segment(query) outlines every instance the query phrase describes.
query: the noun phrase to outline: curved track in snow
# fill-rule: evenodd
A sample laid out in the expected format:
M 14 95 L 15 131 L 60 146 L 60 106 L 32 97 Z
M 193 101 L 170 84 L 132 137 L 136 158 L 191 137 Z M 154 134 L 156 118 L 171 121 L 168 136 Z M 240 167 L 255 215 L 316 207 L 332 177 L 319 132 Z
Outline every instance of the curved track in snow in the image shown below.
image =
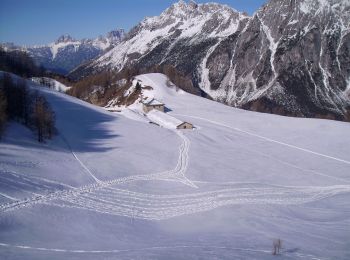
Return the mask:
M 10 211 L 25 207 L 29 207 L 37 204 L 44 203 L 54 200 L 64 200 L 69 201 L 70 199 L 85 195 L 85 194 L 108 188 L 110 186 L 131 182 L 136 181 L 158 180 L 171 181 L 177 181 L 194 188 L 198 187 L 184 176 L 187 169 L 189 157 L 188 154 L 190 142 L 186 136 L 179 131 L 175 130 L 173 131 L 181 138 L 182 142 L 179 148 L 179 155 L 177 164 L 174 169 L 158 173 L 155 173 L 147 175 L 137 175 L 115 179 L 107 181 L 102 181 L 96 178 L 82 162 L 75 156 L 82 165 L 84 170 L 88 171 L 96 182 L 95 183 L 77 188 L 61 190 L 44 195 L 38 194 L 32 197 L 21 200 L 17 200 L 10 203 L 0 205 L 0 212 Z M 31 185 L 35 188 L 41 189 L 35 185 Z M 69 145 L 69 148 L 74 156 L 73 152 Z M 5 197 L 6 193 L 1 195 Z
M 271 187 L 261 186 L 246 188 L 239 188 L 223 189 L 207 192 L 195 193 L 191 193 L 180 195 L 154 195 L 109 187 L 78 196 L 72 196 L 48 204 L 60 207 L 75 208 L 93 211 L 95 212 L 125 217 L 152 220 L 161 220 L 211 210 L 222 206 L 233 205 L 245 205 L 249 204 L 262 205 L 298 205 L 316 201 L 331 197 L 339 194 L 350 193 L 350 185 L 338 185 L 340 186 L 320 187 Z
M 316 201 L 331 197 L 336 195 L 350 192 L 350 185 L 339 185 L 324 187 L 296 187 L 270 186 L 262 184 L 255 184 L 248 188 L 238 187 L 234 184 L 227 183 L 224 189 L 217 189 L 212 191 L 187 193 L 180 195 L 160 195 L 143 193 L 120 189 L 115 187 L 119 184 L 137 181 L 147 181 L 151 180 L 174 181 L 182 183 L 193 188 L 197 188 L 197 186 L 185 176 L 188 166 L 190 141 L 181 131 L 173 130 L 181 138 L 182 142 L 179 148 L 179 155 L 176 167 L 174 169 L 162 172 L 145 175 L 137 175 L 105 181 L 99 181 L 95 183 L 78 188 L 61 190 L 45 195 L 38 195 L 24 200 L 12 201 L 7 204 L 0 205 L 0 212 L 5 212 L 32 206 L 38 204 L 42 204 L 66 208 L 72 208 L 93 211 L 93 212 L 148 220 L 161 220 L 211 210 L 222 206 L 242 204 L 243 205 L 249 204 L 264 205 L 297 205 Z M 207 119 L 198 118 L 223 126 L 242 132 L 242 130 L 233 128 Z M 266 140 L 270 139 L 243 131 L 246 133 Z M 321 155 L 324 157 L 329 158 L 329 156 Z M 277 142 L 283 145 L 288 145 L 279 142 Z M 339 161 L 344 161 L 339 159 L 335 158 Z M 311 152 L 315 154 L 319 153 Z

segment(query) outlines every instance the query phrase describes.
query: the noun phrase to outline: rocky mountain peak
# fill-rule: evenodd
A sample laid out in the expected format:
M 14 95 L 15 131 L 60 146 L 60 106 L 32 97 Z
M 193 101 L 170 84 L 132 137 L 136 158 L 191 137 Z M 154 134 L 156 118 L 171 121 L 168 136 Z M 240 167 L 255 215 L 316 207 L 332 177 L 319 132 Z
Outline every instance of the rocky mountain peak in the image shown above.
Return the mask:
M 192 7 L 197 4 L 194 3 L 190 4 L 192 3 L 187 4 L 185 1 L 181 0 L 179 2 L 175 3 L 170 7 L 163 13 L 163 16 L 170 16 L 184 18 L 188 16 L 195 8 Z
M 72 42 L 76 40 L 71 36 L 68 34 L 63 34 L 65 35 L 61 35 L 55 42 L 56 44 L 61 43 L 63 43 Z
M 115 43 L 121 41 L 125 36 L 125 30 L 123 29 L 117 29 L 113 30 L 107 33 L 106 37 L 110 42 Z
M 195 1 L 191 0 L 190 0 L 188 6 L 193 9 L 197 9 L 198 7 L 198 5 Z
M 235 13 L 239 13 L 237 11 L 230 7 L 226 5 L 215 3 L 211 3 L 199 4 L 197 3 L 193 0 L 188 1 L 188 3 L 182 0 L 180 0 L 180 1 L 172 5 L 172 6 L 165 10 L 161 16 L 169 16 L 187 19 L 188 18 L 200 15 L 203 15 L 212 14 L 219 11 L 227 11 Z

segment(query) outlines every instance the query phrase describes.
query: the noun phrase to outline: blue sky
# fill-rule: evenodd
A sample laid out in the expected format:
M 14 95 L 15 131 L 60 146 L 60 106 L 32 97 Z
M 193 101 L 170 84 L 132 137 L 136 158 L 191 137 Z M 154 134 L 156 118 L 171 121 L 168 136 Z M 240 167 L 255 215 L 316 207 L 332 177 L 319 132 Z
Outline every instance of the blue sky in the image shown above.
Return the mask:
M 67 33 L 78 39 L 85 38 L 93 38 L 106 33 L 115 28 L 123 28 L 127 30 L 134 26 L 146 16 L 154 16 L 159 14 L 173 3 L 178 1 L 174 0 L 0 0 L 0 42 L 12 42 L 23 45 L 44 44 L 52 42 L 61 35 Z M 267 0 L 198 0 L 197 3 L 210 2 L 215 2 L 227 4 L 232 7 L 240 11 L 245 11 L 251 14 L 261 6 Z

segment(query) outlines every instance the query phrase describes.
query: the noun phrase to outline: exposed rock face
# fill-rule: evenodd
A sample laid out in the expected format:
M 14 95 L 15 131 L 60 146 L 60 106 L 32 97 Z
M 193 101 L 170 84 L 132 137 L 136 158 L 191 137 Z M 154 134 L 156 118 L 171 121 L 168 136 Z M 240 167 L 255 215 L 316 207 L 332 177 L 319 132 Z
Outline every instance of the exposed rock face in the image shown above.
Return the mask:
M 125 67 L 135 66 L 142 67 L 148 67 L 157 64 L 170 64 L 175 66 L 183 72 L 198 77 L 196 69 L 203 59 L 210 48 L 217 43 L 219 38 L 226 37 L 236 31 L 240 25 L 248 21 L 248 17 L 230 8 L 230 7 L 217 4 L 197 4 L 192 1 L 188 4 L 183 1 L 176 3 L 163 12 L 160 16 L 145 19 L 128 33 L 123 41 L 116 47 L 90 64 L 83 66 L 75 71 L 75 74 L 89 74 L 95 71 L 99 71 L 109 68 L 120 70 Z
M 272 0 L 254 15 L 239 34 L 236 41 L 231 44 L 231 50 L 227 45 L 227 39 L 223 40 L 209 56 L 204 67 L 200 68 L 198 73 L 202 75 L 198 84 L 209 92 L 213 98 L 231 105 L 254 110 L 288 115 L 314 117 L 324 117 L 344 120 L 350 104 L 347 94 L 349 86 L 349 47 L 350 39 L 349 22 L 350 18 L 349 13 L 350 4 L 340 0 L 327 1 L 315 0 Z M 231 62 L 230 68 L 226 70 L 224 80 L 216 82 L 215 80 L 223 77 L 223 69 L 214 69 L 224 61 L 225 54 Z M 200 71 L 206 68 L 210 69 L 208 76 Z M 348 9 L 347 17 L 343 16 Z
M 350 110 L 350 0 L 271 0 L 250 17 L 238 12 L 225 5 L 187 3 L 181 1 L 173 5 L 157 17 L 147 18 L 134 28 L 119 45 L 91 63 L 81 67 L 75 71 L 77 75 L 110 69 L 120 70 L 125 67 L 147 67 L 159 64 L 170 64 L 193 78 L 194 84 L 218 101 L 234 106 L 260 111 L 294 116 L 323 117 L 346 120 Z

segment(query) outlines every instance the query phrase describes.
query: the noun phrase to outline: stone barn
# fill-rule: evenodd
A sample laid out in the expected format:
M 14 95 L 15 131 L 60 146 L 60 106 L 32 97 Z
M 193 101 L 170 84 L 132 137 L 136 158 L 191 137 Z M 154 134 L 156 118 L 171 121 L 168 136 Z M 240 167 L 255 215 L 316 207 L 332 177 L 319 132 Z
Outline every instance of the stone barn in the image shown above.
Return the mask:
M 150 99 L 152 100 L 145 100 L 142 102 L 143 106 L 143 111 L 146 113 L 154 109 L 163 112 L 165 112 L 165 105 L 161 102 L 155 99 Z
M 177 129 L 192 129 L 194 128 L 193 124 L 186 122 L 184 122 L 180 124 L 177 126 Z
M 179 129 L 177 130 L 184 129 L 192 129 L 196 128 L 191 123 L 185 122 L 174 117 L 173 116 L 163 112 L 153 109 L 146 115 L 150 122 L 159 126 L 170 129 Z

